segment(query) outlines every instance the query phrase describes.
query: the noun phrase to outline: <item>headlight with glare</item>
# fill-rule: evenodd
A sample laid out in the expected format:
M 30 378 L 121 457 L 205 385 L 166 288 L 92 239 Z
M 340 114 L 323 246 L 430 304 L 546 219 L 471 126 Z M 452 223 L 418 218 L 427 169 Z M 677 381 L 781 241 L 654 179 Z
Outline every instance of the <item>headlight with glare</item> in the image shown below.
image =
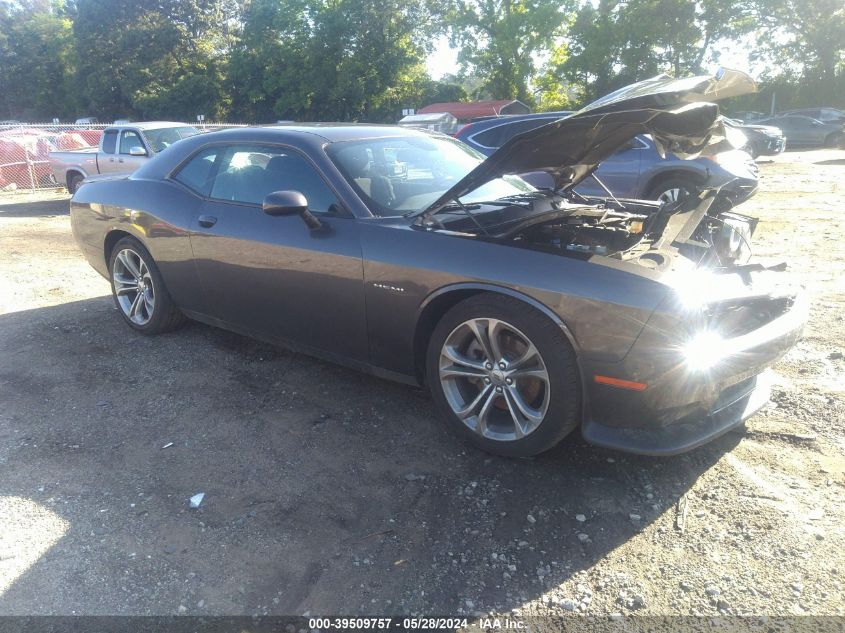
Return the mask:
M 715 332 L 706 331 L 696 334 L 683 348 L 683 353 L 686 364 L 690 369 L 697 371 L 706 371 L 714 366 L 724 358 L 724 343 L 721 337 Z

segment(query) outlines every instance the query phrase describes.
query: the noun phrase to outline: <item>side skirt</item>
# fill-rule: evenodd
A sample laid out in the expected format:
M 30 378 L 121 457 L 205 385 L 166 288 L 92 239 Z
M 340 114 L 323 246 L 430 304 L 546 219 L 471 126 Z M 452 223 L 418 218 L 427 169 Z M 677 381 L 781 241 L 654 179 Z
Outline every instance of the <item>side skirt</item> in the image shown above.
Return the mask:
M 422 386 L 414 376 L 388 370 L 362 361 L 291 341 L 280 337 L 274 337 L 259 333 L 198 312 L 182 309 L 183 313 L 190 319 L 242 335 L 254 339 L 285 348 L 296 353 L 300 353 L 343 366 L 384 379 L 416 387 L 422 388 Z

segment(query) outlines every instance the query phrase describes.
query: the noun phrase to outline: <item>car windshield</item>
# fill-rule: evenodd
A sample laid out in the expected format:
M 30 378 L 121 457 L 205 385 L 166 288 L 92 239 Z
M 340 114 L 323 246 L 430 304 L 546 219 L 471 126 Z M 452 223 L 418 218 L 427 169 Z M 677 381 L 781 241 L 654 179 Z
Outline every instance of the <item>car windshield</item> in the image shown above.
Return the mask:
M 462 143 L 447 137 L 408 136 L 338 142 L 329 146 L 327 150 L 332 160 L 374 214 L 384 216 L 406 215 L 424 211 L 454 185 L 482 162 L 486 157 Z M 506 176 L 489 181 L 461 198 L 461 202 L 466 204 L 497 199 L 535 191 L 533 187 L 517 176 Z
M 184 126 L 182 127 L 171 127 L 156 129 L 151 129 L 143 130 L 142 132 L 153 152 L 157 153 L 165 149 L 179 140 L 199 134 L 199 130 L 191 126 Z

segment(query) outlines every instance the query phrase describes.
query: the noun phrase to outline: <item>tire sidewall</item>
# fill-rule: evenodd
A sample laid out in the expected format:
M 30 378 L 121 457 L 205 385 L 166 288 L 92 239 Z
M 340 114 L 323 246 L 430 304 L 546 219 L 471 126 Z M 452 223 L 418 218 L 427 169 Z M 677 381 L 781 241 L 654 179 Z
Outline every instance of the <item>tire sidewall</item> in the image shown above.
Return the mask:
M 71 195 L 75 194 L 79 188 L 80 183 L 85 179 L 79 175 L 75 173 L 68 179 L 67 188 Z
M 688 195 L 693 195 L 698 189 L 697 185 L 690 179 L 681 177 L 671 177 L 659 182 L 651 188 L 649 198 L 653 200 L 658 200 L 660 195 L 671 189 L 677 188 L 685 190 Z
M 147 249 L 136 239 L 132 237 L 126 237 L 121 239 L 115 244 L 109 257 L 109 279 L 112 291 L 113 300 L 118 311 L 125 322 L 135 330 L 145 334 L 154 333 L 159 331 L 165 318 L 170 300 L 163 281 L 154 260 Z M 115 259 L 120 251 L 127 248 L 133 250 L 141 256 L 150 273 L 155 301 L 153 316 L 146 324 L 140 325 L 132 321 L 124 312 L 118 300 L 115 288 L 113 271 Z
M 524 302 L 491 293 L 485 293 L 459 303 L 444 315 L 435 328 L 429 341 L 426 359 L 426 380 L 434 402 L 450 428 L 457 434 L 487 452 L 510 457 L 524 457 L 539 454 L 552 448 L 581 423 L 580 377 L 574 351 L 557 324 Z M 480 436 L 466 426 L 453 412 L 444 395 L 439 376 L 439 362 L 442 345 L 454 329 L 471 318 L 494 318 L 507 322 L 528 337 L 538 350 L 549 374 L 550 401 L 547 413 L 538 428 L 522 439 L 510 441 L 498 441 Z

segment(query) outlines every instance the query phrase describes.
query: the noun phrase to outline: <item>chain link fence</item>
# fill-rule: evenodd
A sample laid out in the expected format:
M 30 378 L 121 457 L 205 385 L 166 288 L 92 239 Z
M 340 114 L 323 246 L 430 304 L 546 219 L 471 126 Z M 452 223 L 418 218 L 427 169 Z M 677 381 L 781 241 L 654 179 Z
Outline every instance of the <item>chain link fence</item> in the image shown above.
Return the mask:
M 77 150 L 81 152 L 94 151 L 98 146 L 104 130 L 117 125 L 91 124 L 80 125 L 44 123 L 0 123 L 0 195 L 23 191 L 27 192 L 59 187 L 51 168 L 49 157 L 51 151 Z M 223 123 L 204 123 L 194 126 L 202 132 L 233 127 L 243 127 L 239 124 Z M 124 124 L 131 128 L 131 124 Z

